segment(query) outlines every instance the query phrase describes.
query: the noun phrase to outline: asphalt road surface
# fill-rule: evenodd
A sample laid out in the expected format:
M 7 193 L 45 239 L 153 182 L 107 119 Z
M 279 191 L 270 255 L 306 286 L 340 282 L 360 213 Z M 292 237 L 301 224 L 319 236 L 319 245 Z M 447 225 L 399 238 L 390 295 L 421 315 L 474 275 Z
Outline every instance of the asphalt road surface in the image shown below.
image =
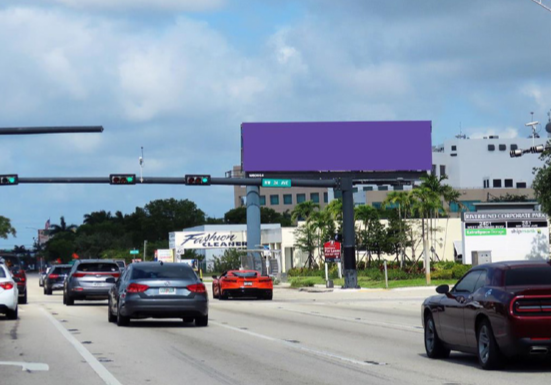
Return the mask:
M 420 303 L 432 290 L 357 291 L 307 292 L 281 288 L 274 291 L 274 301 L 239 300 L 221 301 L 211 299 L 209 327 L 201 328 L 175 320 L 155 320 L 133 321 L 130 327 L 122 328 L 107 322 L 106 302 L 78 302 L 72 307 L 63 306 L 61 291 L 49 296 L 43 295 L 36 276 L 29 275 L 29 304 L 20 306 L 18 321 L 9 321 L 0 315 L 0 384 L 80 384 L 161 384 L 294 384 L 448 384 L 550 384 L 551 364 L 544 360 L 513 362 L 500 372 L 486 372 L 479 369 L 475 357 L 453 352 L 449 360 L 428 360 L 424 351 L 420 312 Z

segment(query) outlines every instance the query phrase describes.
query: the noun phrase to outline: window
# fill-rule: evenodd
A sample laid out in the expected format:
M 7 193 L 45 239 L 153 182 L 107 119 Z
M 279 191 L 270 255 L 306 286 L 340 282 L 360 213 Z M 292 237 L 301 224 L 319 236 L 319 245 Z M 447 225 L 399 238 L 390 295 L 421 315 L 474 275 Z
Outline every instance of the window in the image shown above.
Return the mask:
M 373 191 L 373 186 L 366 186 L 362 189 L 365 191 Z
M 453 153 L 449 155 L 452 157 L 457 157 L 457 153 Z
M 270 195 L 270 204 L 273 205 L 279 205 L 279 195 Z
M 460 282 L 454 287 L 453 291 L 457 293 L 472 293 L 479 278 L 483 271 L 479 270 L 470 272 L 460 280 Z
M 444 165 L 440 165 L 440 175 L 441 177 L 445 175 L 446 175 L 446 166 Z
M 329 193 L 325 192 L 323 194 L 323 199 L 324 203 L 328 203 L 328 194 Z
M 483 188 L 489 188 L 490 186 L 489 181 L 488 179 L 484 179 L 483 182 Z
M 516 185 L 517 188 L 526 188 L 527 186 L 526 182 L 517 182 Z
M 511 179 L 505 179 L 504 182 L 504 187 L 507 188 L 512 188 L 513 186 L 513 180 Z
M 261 206 L 265 206 L 266 204 L 266 196 L 262 196 L 264 195 L 260 196 L 260 204 Z
M 456 145 L 452 145 L 451 148 L 452 151 L 457 151 L 457 146 Z
M 379 186 L 378 189 L 380 191 L 388 191 L 388 186 Z
M 514 268 L 506 271 L 505 278 L 505 286 L 523 286 L 528 285 L 532 286 L 543 285 L 551 285 L 551 269 L 547 266 L 542 266 L 540 267 L 524 267 Z
M 504 144 L 500 144 L 499 147 L 499 151 L 506 151 L 506 145 Z
M 337 199 L 342 199 L 342 191 L 340 190 L 335 190 L 334 188 L 334 198 Z
M 297 194 L 297 203 L 301 203 L 306 201 L 306 194 Z
M 373 201 L 372 206 L 377 209 L 381 209 L 382 207 L 382 202 L 374 202 Z
M 358 188 L 356 187 L 355 187 L 352 189 L 353 193 L 357 193 L 358 192 Z
M 474 291 L 476 291 L 487 284 L 487 273 L 486 271 L 482 271 L 477 282 L 475 286 Z
M 488 147 L 488 151 L 495 151 L 495 145 L 491 144 L 489 144 Z
M 432 167 L 432 172 L 431 170 L 432 175 L 435 175 L 436 174 L 436 170 L 437 166 L 433 164 Z
M 284 194 L 283 196 L 283 200 L 285 205 L 292 205 L 293 201 L 292 200 L 292 194 Z
M 502 184 L 501 179 L 494 179 L 493 182 L 493 187 L 496 188 L 501 188 L 502 186 Z
M 315 203 L 319 203 L 320 201 L 319 193 L 311 193 L 310 196 L 310 200 L 314 202 Z
M 511 144 L 510 148 L 511 150 L 515 150 L 519 148 L 518 147 L 516 144 Z
M 395 187 L 394 185 L 394 190 L 396 191 L 400 191 L 404 190 L 404 186 L 402 185 L 396 185 Z

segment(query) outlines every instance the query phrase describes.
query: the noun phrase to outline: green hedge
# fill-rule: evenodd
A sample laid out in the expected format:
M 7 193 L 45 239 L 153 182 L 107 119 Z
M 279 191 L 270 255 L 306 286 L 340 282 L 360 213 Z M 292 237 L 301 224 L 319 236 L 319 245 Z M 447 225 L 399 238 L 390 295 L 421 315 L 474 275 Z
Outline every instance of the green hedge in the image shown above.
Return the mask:
M 431 277 L 434 279 L 459 279 L 473 266 L 446 261 L 444 262 L 438 262 L 431 264 Z M 399 264 L 394 262 L 387 265 L 388 277 L 389 280 L 401 280 L 419 278 L 423 278 L 425 275 L 422 263 L 414 265 L 409 265 L 404 269 L 400 269 Z M 358 265 L 358 277 L 363 277 L 373 281 L 384 281 L 384 264 L 379 264 L 368 268 L 361 268 Z M 289 269 L 287 273 L 289 277 L 318 277 L 325 278 L 325 269 L 320 269 L 295 268 Z M 329 270 L 329 278 L 334 279 L 338 278 L 338 274 L 337 265 L 332 265 Z

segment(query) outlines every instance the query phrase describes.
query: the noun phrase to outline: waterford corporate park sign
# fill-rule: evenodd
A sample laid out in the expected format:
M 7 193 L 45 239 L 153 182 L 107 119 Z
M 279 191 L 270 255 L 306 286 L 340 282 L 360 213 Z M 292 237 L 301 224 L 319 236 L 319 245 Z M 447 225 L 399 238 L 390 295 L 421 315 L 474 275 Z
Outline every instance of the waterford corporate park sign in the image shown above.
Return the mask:
M 549 237 L 548 218 L 543 212 L 529 212 L 489 213 L 463 213 L 462 229 L 464 250 L 463 257 L 463 262 L 470 265 L 473 261 L 473 256 L 477 253 L 485 252 L 491 254 L 491 262 L 531 259 L 547 259 L 549 255 Z
M 242 168 L 248 177 L 263 177 L 272 173 L 298 174 L 331 172 L 385 172 L 428 171 L 432 169 L 431 121 L 393 121 L 367 122 L 298 122 L 276 123 L 242 123 L 241 128 L 242 150 Z

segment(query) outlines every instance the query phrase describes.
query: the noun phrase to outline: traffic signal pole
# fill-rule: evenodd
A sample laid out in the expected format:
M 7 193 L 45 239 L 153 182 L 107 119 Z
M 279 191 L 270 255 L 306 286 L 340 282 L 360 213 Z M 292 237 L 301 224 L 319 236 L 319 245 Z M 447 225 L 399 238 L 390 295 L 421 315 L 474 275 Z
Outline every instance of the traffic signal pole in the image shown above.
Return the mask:
M 344 272 L 344 284 L 343 288 L 351 289 L 352 288 L 359 288 L 357 281 L 357 276 L 355 252 L 355 224 L 354 213 L 353 190 L 353 178 L 341 178 L 341 183 L 343 210 L 343 250 Z

